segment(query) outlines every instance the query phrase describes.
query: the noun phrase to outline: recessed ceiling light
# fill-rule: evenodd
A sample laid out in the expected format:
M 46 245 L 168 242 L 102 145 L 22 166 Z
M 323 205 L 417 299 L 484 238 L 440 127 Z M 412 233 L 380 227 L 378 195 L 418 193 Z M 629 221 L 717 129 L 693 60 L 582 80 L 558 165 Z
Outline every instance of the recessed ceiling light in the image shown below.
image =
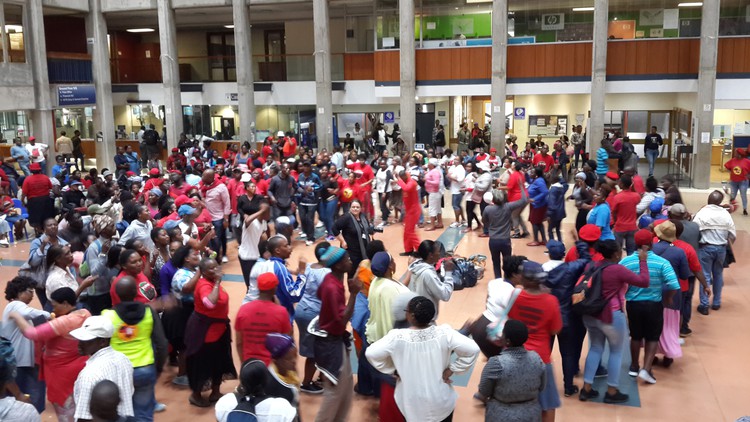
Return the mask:
M 467 5 L 468 4 L 477 3 L 489 3 L 493 1 L 491 0 L 466 0 Z
M 679 2 L 678 7 L 700 7 L 704 4 L 701 2 L 685 2 L 684 3 L 680 3 Z
M 128 29 L 125 31 L 132 33 L 141 33 L 154 32 L 155 30 L 156 29 L 148 28 L 130 28 L 132 29 Z
M 227 24 L 229 25 L 224 25 L 225 28 L 229 29 L 233 29 L 235 26 L 232 24 Z
M 593 11 L 596 9 L 593 7 L 576 7 L 571 10 L 578 12 L 585 11 Z

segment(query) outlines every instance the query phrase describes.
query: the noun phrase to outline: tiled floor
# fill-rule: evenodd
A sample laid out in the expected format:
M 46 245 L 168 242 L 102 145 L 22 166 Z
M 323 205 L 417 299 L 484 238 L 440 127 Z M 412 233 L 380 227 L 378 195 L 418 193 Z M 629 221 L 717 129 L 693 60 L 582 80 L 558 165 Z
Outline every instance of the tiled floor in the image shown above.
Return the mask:
M 557 413 L 557 421 L 647 420 L 732 421 L 740 416 L 750 414 L 747 393 L 750 389 L 750 362 L 747 351 L 750 346 L 750 323 L 745 310 L 750 308 L 750 289 L 741 276 L 750 266 L 743 258 L 750 249 L 750 218 L 737 214 L 735 218 L 739 232 L 734 251 L 739 261 L 725 272 L 724 302 L 721 310 L 707 317 L 697 314 L 692 325 L 694 332 L 684 347 L 684 356 L 669 369 L 655 368 L 658 384 L 648 386 L 638 383 L 640 407 L 619 406 L 580 402 L 575 398 L 562 398 L 563 404 Z M 183 422 L 187 416 L 194 422 L 214 421 L 213 409 L 198 409 L 187 404 L 188 390 L 173 387 L 170 382 L 176 369 L 169 367 L 158 381 L 157 398 L 168 405 L 166 412 L 156 415 L 156 422 Z M 491 278 L 490 272 L 475 288 L 456 292 L 450 302 L 441 304 L 439 323 L 460 327 L 466 319 L 478 316 L 484 309 L 487 281 Z M 483 421 L 483 411 L 471 398 L 479 380 L 484 360 L 480 359 L 469 378 L 467 387 L 456 387 L 459 396 L 454 421 Z M 230 317 L 234 317 L 244 294 L 244 286 L 236 275 L 241 274 L 236 258 L 236 245 L 232 250 L 230 263 L 225 264 L 225 273 L 235 275 L 225 284 L 232 298 Z M 397 259 L 398 275 L 406 269 L 406 258 L 400 257 L 402 226 L 394 225 L 386 228 L 385 234 L 375 236 L 384 240 Z M 377 400 L 355 396 L 350 421 L 377 421 Z M 469 233 L 459 244 L 455 253 L 466 256 L 476 253 L 489 254 L 487 241 Z M 6 249 L 0 249 L 5 267 L 27 258 L 28 242 Z M 542 262 L 547 259 L 543 248 L 525 247 L 526 240 L 514 241 L 514 252 Z M 302 395 L 301 412 L 305 421 L 313 420 L 322 398 Z M 705 201 L 707 191 L 683 191 L 689 210 L 695 212 Z M 301 256 L 313 260 L 313 249 L 296 240 L 292 262 Z M 555 349 L 553 356 L 558 388 L 562 389 L 559 353 Z M 438 238 L 440 231 L 421 232 L 423 238 Z M 568 218 L 564 224 L 565 237 L 573 225 L 573 218 Z M 237 382 L 226 382 L 221 390 L 228 393 Z M 53 412 L 49 409 L 44 415 L 44 421 L 56 420 Z M 3 281 L 8 279 L 16 268 L 9 268 Z M 575 211 L 569 203 L 569 215 L 574 217 Z M 449 210 L 445 217 L 453 215 Z

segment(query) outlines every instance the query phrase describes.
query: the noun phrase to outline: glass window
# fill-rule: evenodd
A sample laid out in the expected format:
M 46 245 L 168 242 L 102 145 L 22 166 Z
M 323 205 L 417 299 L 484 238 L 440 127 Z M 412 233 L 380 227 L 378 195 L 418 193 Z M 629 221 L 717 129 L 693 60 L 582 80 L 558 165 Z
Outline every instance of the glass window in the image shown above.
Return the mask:
M 346 37 L 345 46 L 346 52 L 369 52 L 374 50 L 375 36 L 375 19 L 371 16 L 346 16 Z
M 624 0 L 616 2 L 610 2 L 608 35 L 610 39 L 672 38 L 681 37 L 700 37 L 701 15 L 702 11 L 700 6 L 684 7 L 678 7 L 676 2 L 665 0 Z
M 9 141 L 17 137 L 28 136 L 27 118 L 24 111 L 13 111 L 11 112 L 0 112 L 0 139 L 7 140 Z
M 26 63 L 26 57 L 24 33 L 23 22 L 23 6 L 16 4 L 4 3 L 3 8 L 5 25 L 4 32 L 7 39 L 10 62 L 19 63 Z
M 625 126 L 625 132 L 632 139 L 645 139 L 646 134 L 649 132 L 648 127 L 648 111 L 629 111 L 624 113 L 628 122 Z
M 68 137 L 72 137 L 75 130 L 79 130 L 83 139 L 93 139 L 95 135 L 93 120 L 93 107 L 83 107 L 81 108 L 64 108 L 55 110 L 55 119 L 56 133 L 59 135 L 61 131 L 66 131 Z

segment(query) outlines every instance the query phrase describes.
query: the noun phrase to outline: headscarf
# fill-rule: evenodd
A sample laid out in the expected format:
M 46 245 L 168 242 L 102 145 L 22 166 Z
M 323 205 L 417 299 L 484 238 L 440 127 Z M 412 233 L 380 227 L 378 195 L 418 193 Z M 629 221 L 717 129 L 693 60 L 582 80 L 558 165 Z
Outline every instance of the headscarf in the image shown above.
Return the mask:
M 103 214 L 97 214 L 92 217 L 92 222 L 94 229 L 97 234 L 101 233 L 104 229 L 110 225 L 114 225 L 114 221 L 109 215 Z

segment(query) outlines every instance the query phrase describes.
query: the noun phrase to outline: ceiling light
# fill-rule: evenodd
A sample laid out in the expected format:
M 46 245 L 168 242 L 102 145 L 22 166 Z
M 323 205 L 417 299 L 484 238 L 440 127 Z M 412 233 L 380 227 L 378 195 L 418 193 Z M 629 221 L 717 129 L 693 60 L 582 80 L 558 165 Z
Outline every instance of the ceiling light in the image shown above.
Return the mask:
M 587 11 L 593 11 L 596 9 L 593 7 L 576 7 L 571 10 L 578 12 Z
M 10 25 L 5 25 L 5 29 L 6 33 L 19 33 L 23 32 L 23 28 L 21 25 L 17 25 L 9 24 Z
M 227 24 L 229 25 L 224 25 L 225 28 L 230 29 L 234 29 L 235 26 L 232 24 Z
M 128 29 L 125 31 L 132 33 L 141 33 L 154 32 L 155 30 L 151 28 L 130 28 L 132 29 Z
M 704 4 L 701 2 L 685 2 L 684 3 L 680 3 L 679 2 L 678 7 L 700 7 Z
M 491 0 L 466 0 L 466 3 L 468 4 L 485 3 L 489 3 L 493 1 Z

